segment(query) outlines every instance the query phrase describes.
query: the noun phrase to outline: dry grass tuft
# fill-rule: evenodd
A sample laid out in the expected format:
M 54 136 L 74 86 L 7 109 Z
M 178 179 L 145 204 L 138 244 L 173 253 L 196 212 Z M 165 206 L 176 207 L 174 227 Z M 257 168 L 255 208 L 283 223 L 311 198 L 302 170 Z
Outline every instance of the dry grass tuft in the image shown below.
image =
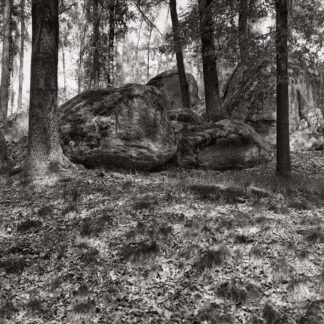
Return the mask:
M 3 268 L 6 272 L 8 274 L 18 274 L 22 272 L 25 268 L 27 266 L 27 262 L 26 261 L 23 257 L 13 256 L 8 256 L 10 257 L 0 259 L 0 268 Z
M 8 301 L 2 301 L 0 305 L 0 320 L 5 320 L 5 319 L 9 320 L 12 316 L 14 313 L 18 312 L 18 309 L 14 306 L 12 302 L 7 300 Z M 2 323 L 6 323 L 5 321 Z
M 42 314 L 46 311 L 43 308 L 42 302 L 38 299 L 32 299 L 28 302 L 27 307 L 33 314 Z
M 296 232 L 299 234 L 300 234 L 304 235 L 305 239 L 309 242 L 314 244 L 319 243 L 324 243 L 324 228 L 321 226 L 319 226 L 309 230 L 300 230 Z
M 223 264 L 231 255 L 231 252 L 229 248 L 225 245 L 220 245 L 217 249 L 213 250 L 210 249 L 204 252 L 198 261 L 194 264 L 194 268 L 198 270 L 196 271 L 202 272 L 215 266 L 219 266 Z
M 126 245 L 122 248 L 121 255 L 126 261 L 135 262 L 140 262 L 156 256 L 160 249 L 156 241 L 148 241 L 147 240 L 143 241 L 134 243 L 130 243 Z
M 24 221 L 23 221 L 18 224 L 17 225 L 17 232 L 20 232 L 25 233 L 25 232 L 38 230 L 42 225 L 42 223 L 40 220 L 36 220 L 28 219 Z
M 299 198 L 292 198 L 288 203 L 288 207 L 291 208 L 298 210 L 310 210 L 314 209 L 314 207 L 308 200 Z
M 199 323 L 218 324 L 233 324 L 234 322 L 233 316 L 229 313 L 225 314 L 221 314 L 220 310 L 218 306 L 214 304 L 210 304 L 210 305 L 202 309 L 198 312 L 197 319 Z M 196 323 L 196 321 L 193 322 Z
M 247 290 L 236 285 L 235 283 L 226 282 L 221 284 L 217 290 L 217 294 L 222 297 L 232 300 L 236 305 L 241 305 L 246 301 L 247 297 Z
M 52 206 L 48 205 L 50 206 L 45 206 L 39 209 L 37 213 L 40 218 L 45 218 L 52 215 L 53 211 L 54 210 Z
M 237 234 L 236 236 L 235 234 L 234 242 L 237 244 L 248 244 L 254 242 L 254 239 L 247 236 L 248 235 L 241 234 Z
M 83 299 L 81 300 L 76 300 L 72 308 L 75 313 L 83 314 L 87 314 L 92 312 L 95 305 L 94 301 L 88 298 L 88 299 L 81 298 Z
M 98 264 L 99 252 L 96 248 L 92 247 L 89 247 L 87 244 L 85 249 L 84 247 L 83 247 L 80 254 L 80 258 L 79 258 L 81 262 L 88 265 L 93 264 Z M 81 245 L 82 244 L 79 244 L 79 249 Z
M 80 227 L 80 235 L 83 236 L 99 235 L 105 228 L 108 225 L 112 223 L 112 219 L 109 215 L 105 215 L 98 218 L 89 217 L 84 219 L 83 220 Z
M 267 303 L 264 307 L 263 310 L 263 317 L 265 320 L 266 324 L 273 324 L 280 323 L 282 316 L 280 312 L 273 306 L 272 305 Z
M 134 210 L 145 210 L 154 208 L 158 203 L 157 198 L 152 194 L 143 194 L 145 195 L 141 195 L 135 198 L 134 197 L 134 201 L 133 206 Z
M 218 184 L 217 185 L 207 184 L 195 184 L 190 186 L 189 184 L 188 189 L 198 196 L 201 200 L 208 200 L 214 202 L 219 201 L 223 201 L 226 203 L 241 203 L 245 202 L 247 197 L 245 189 L 241 187 L 235 186 L 230 186 Z

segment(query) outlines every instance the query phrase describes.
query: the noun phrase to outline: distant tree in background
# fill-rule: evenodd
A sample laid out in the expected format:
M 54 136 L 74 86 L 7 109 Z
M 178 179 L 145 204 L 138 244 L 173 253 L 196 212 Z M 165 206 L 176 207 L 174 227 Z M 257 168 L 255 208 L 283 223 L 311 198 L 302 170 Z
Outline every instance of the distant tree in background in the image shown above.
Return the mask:
M 3 122 L 7 119 L 8 115 L 9 93 L 10 89 L 10 79 L 12 67 L 12 52 L 11 54 L 12 46 L 12 13 L 13 5 L 12 0 L 5 0 L 4 4 L 3 25 L 3 36 L 2 59 L 1 86 L 0 87 L 0 122 Z
M 248 59 L 249 53 L 249 34 L 249 28 L 248 24 L 249 12 L 249 1 L 247 0 L 240 0 L 239 17 L 239 21 L 238 25 L 239 29 L 239 39 L 240 55 L 240 59 L 242 64 L 246 64 Z
M 177 68 L 179 77 L 180 86 L 181 90 L 182 104 L 184 108 L 189 108 L 190 110 L 191 104 L 190 99 L 189 86 L 186 74 L 184 62 L 182 46 L 181 41 L 179 28 L 179 24 L 177 10 L 177 4 L 176 0 L 170 0 L 170 9 L 172 24 L 174 44 L 174 48 L 176 53 L 177 64 Z
M 276 40 L 277 62 L 277 175 L 284 177 L 290 177 L 291 175 L 290 148 L 289 139 L 289 88 L 288 65 L 288 0 L 276 0 Z
M 20 5 L 20 41 L 19 62 L 19 75 L 18 96 L 17 110 L 22 110 L 23 93 L 24 75 L 24 65 L 25 43 L 26 32 L 25 19 L 25 0 L 21 0 Z

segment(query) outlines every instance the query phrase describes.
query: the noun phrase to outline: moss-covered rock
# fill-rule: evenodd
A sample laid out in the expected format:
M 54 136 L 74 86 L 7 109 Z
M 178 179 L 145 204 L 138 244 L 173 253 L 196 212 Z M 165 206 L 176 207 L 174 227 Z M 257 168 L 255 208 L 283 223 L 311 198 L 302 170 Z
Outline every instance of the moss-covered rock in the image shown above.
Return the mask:
M 162 165 L 173 157 L 177 150 L 176 140 L 166 113 L 168 102 L 158 89 L 154 87 L 135 84 L 129 84 L 121 87 L 90 91 L 83 93 L 70 100 L 60 108 L 59 128 L 61 143 L 65 153 L 73 162 L 82 164 L 91 168 L 99 167 L 150 170 Z
M 219 170 L 230 169 L 240 169 L 253 166 L 257 164 L 265 161 L 271 156 L 271 145 L 251 127 L 243 123 L 229 120 L 223 120 L 207 126 L 197 126 L 195 130 L 185 131 L 179 134 L 179 142 L 178 161 L 180 165 L 185 166 L 200 167 Z

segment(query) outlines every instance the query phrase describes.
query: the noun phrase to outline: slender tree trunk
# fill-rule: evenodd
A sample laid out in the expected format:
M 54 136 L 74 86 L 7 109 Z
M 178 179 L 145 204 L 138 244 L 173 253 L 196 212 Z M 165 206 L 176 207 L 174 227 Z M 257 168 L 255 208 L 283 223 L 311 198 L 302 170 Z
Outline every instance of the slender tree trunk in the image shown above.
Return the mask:
M 203 63 L 204 85 L 205 94 L 206 112 L 207 118 L 214 120 L 220 119 L 221 114 L 221 104 L 219 86 L 217 70 L 216 63 L 216 52 L 214 42 L 214 32 L 213 13 L 211 7 L 213 0 L 199 0 L 200 33 L 201 35 L 202 59 Z
M 100 76 L 100 66 L 99 53 L 100 31 L 99 7 L 99 0 L 93 0 L 93 56 L 92 77 L 92 81 L 94 85 L 94 88 L 99 88 Z
M 82 90 L 83 78 L 83 59 L 85 43 L 86 32 L 87 30 L 87 26 L 86 23 L 82 29 L 82 33 L 80 39 L 79 55 L 78 66 L 78 94 L 80 94 Z M 81 31 L 81 24 L 79 27 Z
M 12 0 L 5 0 L 4 12 L 3 19 L 3 32 L 4 34 L 3 39 L 2 62 L 1 84 L 0 89 L 0 122 L 4 122 L 8 116 L 9 94 L 10 85 L 11 67 L 12 66 L 10 53 L 11 49 L 11 40 L 12 34 L 11 36 L 12 30 L 11 26 L 12 14 Z
M 113 86 L 114 63 L 114 59 L 115 39 L 115 10 L 116 0 L 110 0 L 109 7 L 109 27 L 108 48 L 108 79 L 107 81 L 109 86 Z
M 153 29 L 151 25 L 149 27 L 149 37 L 147 45 L 147 67 L 146 76 L 147 82 L 150 78 L 150 50 L 151 40 Z
M 177 4 L 176 0 L 170 0 L 170 9 L 172 24 L 174 43 L 175 50 L 176 54 L 178 74 L 179 78 L 180 86 L 181 90 L 182 104 L 184 108 L 191 108 L 189 86 L 185 69 L 183 54 L 179 30 L 179 24 L 177 10 Z
M 276 0 L 276 37 L 277 59 L 277 175 L 285 177 L 290 177 L 291 175 L 290 148 L 289 137 L 289 88 L 288 65 L 288 0 Z
M 64 103 L 67 99 L 67 85 L 66 70 L 65 53 L 64 43 L 62 39 L 61 41 L 62 56 L 62 60 L 63 78 L 63 97 Z
M 239 41 L 241 64 L 246 64 L 248 59 L 249 53 L 249 48 L 248 44 L 249 38 L 249 30 L 248 25 L 249 11 L 248 0 L 240 0 L 239 17 Z
M 32 50 L 31 73 L 30 103 L 29 114 L 29 134 L 26 167 L 27 174 L 32 178 L 36 178 L 55 175 L 61 171 L 66 170 L 71 164 L 64 155 L 60 146 L 57 125 L 57 106 L 58 80 L 57 76 L 58 66 L 59 22 L 58 15 L 58 0 L 32 0 Z
M 141 17 L 141 21 L 140 26 L 138 31 L 138 35 L 136 47 L 135 58 L 135 63 L 134 80 L 136 82 L 138 82 L 139 76 L 139 64 L 138 60 L 139 46 L 141 37 L 141 33 L 142 27 L 144 21 L 143 17 Z
M 24 77 L 24 60 L 25 48 L 24 50 L 25 44 L 25 0 L 21 0 L 21 15 L 20 19 L 21 19 L 20 23 L 21 27 L 20 28 L 20 43 L 19 64 L 19 77 L 18 98 L 18 102 L 17 107 L 18 105 L 18 111 L 22 110 L 23 91 Z

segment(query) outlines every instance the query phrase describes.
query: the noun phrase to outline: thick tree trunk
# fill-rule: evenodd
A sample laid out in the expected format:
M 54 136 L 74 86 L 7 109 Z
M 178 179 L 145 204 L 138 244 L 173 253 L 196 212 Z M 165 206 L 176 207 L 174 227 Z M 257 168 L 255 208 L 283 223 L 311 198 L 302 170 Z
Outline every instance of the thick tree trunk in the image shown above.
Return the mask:
M 4 12 L 3 17 L 3 34 L 4 34 L 3 38 L 2 61 L 1 86 L 0 87 L 0 122 L 4 122 L 8 116 L 9 94 L 10 85 L 11 67 L 12 66 L 10 53 L 11 47 L 10 42 L 11 44 L 11 39 L 12 35 L 11 34 L 12 30 L 11 26 L 12 14 L 12 0 L 5 0 Z
M 99 7 L 99 0 L 93 0 L 93 57 L 92 76 L 92 80 L 94 88 L 97 89 L 99 88 L 100 76 L 100 66 L 99 53 L 100 31 Z
M 57 78 L 58 60 L 59 27 L 58 12 L 58 0 L 32 0 L 32 50 L 31 73 L 30 103 L 29 114 L 29 134 L 26 167 L 27 174 L 32 178 L 42 178 L 46 176 L 53 176 L 69 167 L 71 165 L 64 155 L 60 146 L 57 125 L 57 102 L 58 82 Z
M 23 91 L 24 75 L 24 56 L 25 50 L 24 52 L 25 40 L 25 0 L 21 0 L 21 15 L 20 20 L 21 18 L 20 25 L 21 23 L 20 32 L 20 40 L 19 67 L 19 78 L 18 97 L 18 101 L 17 108 L 18 106 L 18 111 L 22 110 Z
M 206 110 L 207 119 L 217 120 L 221 114 L 221 104 L 219 88 L 217 69 L 216 64 L 216 52 L 214 42 L 214 29 L 212 8 L 211 7 L 213 0 L 199 0 L 200 33 L 201 35 L 202 59 L 203 63 L 204 83 Z
M 249 53 L 248 51 L 249 49 L 248 43 L 249 39 L 249 30 L 248 25 L 249 11 L 248 0 L 240 0 L 239 17 L 239 41 L 241 64 L 246 64 L 248 59 Z
M 290 177 L 291 175 L 290 148 L 289 139 L 289 88 L 288 65 L 288 0 L 276 0 L 276 38 L 277 60 L 277 174 L 284 177 Z
M 172 24 L 174 44 L 176 54 L 177 64 L 178 73 L 181 91 L 182 100 L 182 104 L 184 108 L 191 108 L 189 86 L 186 74 L 184 62 L 183 53 L 180 36 L 179 31 L 179 24 L 177 10 L 177 4 L 176 0 L 170 0 L 170 9 Z
M 107 81 L 109 86 L 113 86 L 114 63 L 114 59 L 115 39 L 115 8 L 116 0 L 110 0 L 109 7 L 109 29 L 108 50 L 108 70 Z

